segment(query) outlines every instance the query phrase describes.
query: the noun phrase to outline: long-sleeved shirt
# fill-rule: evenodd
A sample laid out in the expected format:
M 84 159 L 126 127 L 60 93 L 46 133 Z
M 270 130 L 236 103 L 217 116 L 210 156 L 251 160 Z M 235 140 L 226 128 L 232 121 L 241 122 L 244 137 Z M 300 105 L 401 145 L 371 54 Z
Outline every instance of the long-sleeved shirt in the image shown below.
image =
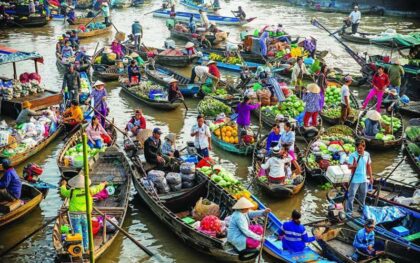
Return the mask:
M 374 231 L 372 231 L 369 233 L 367 233 L 365 228 L 361 228 L 356 234 L 354 238 L 353 245 L 354 248 L 361 250 L 366 250 L 369 246 L 373 246 L 375 241 L 375 235 Z
M 273 143 L 277 143 L 275 144 L 277 145 L 280 139 L 281 135 L 279 134 L 275 134 L 275 132 L 273 131 L 271 132 L 270 132 L 267 138 L 266 146 L 266 150 L 269 151 L 271 147 L 272 142 Z
M 209 68 L 206 66 L 195 66 L 194 69 L 194 71 L 199 79 L 200 79 L 201 82 L 205 80 L 205 78 L 206 78 L 211 75 L 209 72 Z
M 305 105 L 305 112 L 317 112 L 321 111 L 320 102 L 320 100 L 321 98 L 319 93 L 314 93 L 308 92 L 303 95 L 303 100 L 306 104 Z
M 295 81 L 299 80 L 297 79 L 302 79 L 304 74 L 308 74 L 308 72 L 306 68 L 305 64 L 302 63 L 302 64 L 300 67 L 298 63 L 296 63 L 293 68 L 292 70 L 291 79 L 292 82 Z
M 128 74 L 129 78 L 131 76 L 139 75 L 140 74 L 140 70 L 138 66 L 137 65 L 131 66 L 133 65 L 129 65 L 127 69 Z
M 293 221 L 288 221 L 283 224 L 280 230 L 280 235 L 284 235 L 283 240 L 282 238 L 283 248 L 284 250 L 288 250 L 294 252 L 298 252 L 303 251 L 306 245 L 305 243 L 307 243 L 315 241 L 315 237 L 308 237 L 307 231 L 306 230 L 304 226 Z
M 135 35 L 142 35 L 143 33 L 142 27 L 140 23 L 138 22 L 136 22 L 132 24 L 132 34 Z
M 69 212 L 86 212 L 87 206 L 86 207 L 85 189 L 75 188 L 67 189 L 65 185 L 60 186 L 60 191 L 61 195 L 67 198 L 70 198 L 69 205 Z M 88 196 L 89 201 L 91 205 L 90 204 L 91 211 L 89 212 L 92 212 L 93 202 L 92 196 L 98 193 L 104 189 L 106 184 L 102 183 L 96 186 L 91 186 L 89 189 L 90 193 Z
M 237 114 L 238 112 L 237 124 L 242 126 L 246 126 L 250 125 L 250 119 L 251 111 L 257 109 L 259 106 L 259 104 L 255 104 L 253 105 L 246 103 L 241 103 L 243 102 L 239 103 L 236 109 Z
M 161 156 L 161 141 L 159 138 L 158 140 L 152 137 L 149 137 L 144 143 L 144 155 L 147 162 L 151 164 L 156 164 L 158 163 L 157 158 L 159 156 Z
M 227 235 L 227 241 L 236 247 L 237 251 L 241 251 L 246 249 L 246 238 L 249 237 L 256 240 L 261 241 L 261 236 L 249 230 L 250 220 L 254 218 L 254 217 L 258 217 L 263 215 L 263 211 L 253 211 L 246 214 L 239 211 L 235 211 L 231 216 L 228 228 Z
M 143 115 L 141 117 L 137 119 L 137 118 L 133 116 L 130 120 L 129 123 L 131 123 L 135 126 L 139 127 L 141 129 L 146 129 L 146 121 Z
M 62 89 L 65 89 L 67 86 L 68 91 L 79 91 L 81 88 L 80 76 L 78 72 L 74 71 L 73 73 L 68 72 L 64 74 Z
M 110 15 L 110 10 L 109 6 L 106 6 L 102 5 L 101 8 L 102 13 L 103 17 L 109 17 Z
M 276 157 L 270 157 L 265 163 L 261 164 L 261 168 L 265 169 L 270 169 L 269 174 L 270 177 L 275 178 L 280 178 L 285 177 L 286 173 L 285 172 L 285 164 L 291 162 L 291 157 L 282 158 Z
M 375 73 L 373 77 L 372 82 L 373 86 L 377 87 L 378 90 L 383 91 L 385 90 L 390 83 L 390 81 L 387 74 L 385 73 L 384 73 L 380 75 L 376 73 Z
M 87 136 L 90 141 L 93 142 L 98 139 L 102 139 L 101 134 L 103 134 L 107 135 L 107 131 L 103 128 L 101 124 L 99 124 L 95 127 L 91 126 L 93 125 L 91 124 L 90 123 L 86 129 Z
M 206 27 L 206 29 L 209 25 L 209 20 L 206 12 L 203 11 L 200 15 L 201 18 L 200 18 L 202 25 Z
M 42 114 L 42 112 L 40 112 L 38 113 L 30 109 L 26 108 L 27 109 L 23 109 L 19 114 L 16 120 L 17 125 L 18 124 L 21 124 L 26 123 L 30 121 L 31 116 L 41 116 Z
M 367 118 L 364 122 L 365 123 L 365 127 L 364 131 L 366 135 L 370 136 L 374 136 L 378 133 L 380 129 L 380 125 L 379 121 L 374 121 Z
M 18 200 L 21 196 L 21 192 L 22 184 L 18 175 L 15 169 L 13 168 L 8 168 L 10 169 L 5 170 L 3 175 L 0 179 L 0 189 L 6 189 L 10 195 L 14 196 Z
M 390 84 L 395 87 L 400 87 L 401 85 L 401 78 L 405 73 L 404 68 L 399 65 L 393 65 L 389 67 L 388 72 L 389 76 Z
M 70 46 L 63 46 L 62 51 L 61 49 L 61 54 L 63 58 L 68 58 L 73 56 L 74 54 L 73 48 Z
M 175 152 L 175 148 L 171 143 L 169 140 L 165 140 L 163 144 L 162 145 L 161 150 L 162 154 L 166 155 L 173 154 Z
M 293 131 L 287 131 L 289 132 L 284 131 L 282 133 L 281 131 L 281 136 L 280 138 L 279 145 L 281 148 L 282 144 L 289 144 L 289 150 L 294 150 L 295 136 L 295 132 Z
M 216 77 L 220 79 L 221 75 L 220 76 L 220 72 L 216 64 L 210 64 L 209 66 L 208 64 L 209 72 L 209 73 Z
M 64 112 L 65 115 L 68 115 L 77 122 L 82 122 L 84 118 L 83 113 L 83 112 L 80 106 L 77 106 L 73 108 L 71 107 L 69 108 L 65 111 Z
M 99 90 L 95 88 L 94 88 L 91 93 L 90 96 L 93 100 L 95 108 L 96 109 L 100 111 L 105 107 L 107 107 L 106 101 L 102 98 L 106 97 L 105 98 L 107 97 L 107 92 L 105 88 Z

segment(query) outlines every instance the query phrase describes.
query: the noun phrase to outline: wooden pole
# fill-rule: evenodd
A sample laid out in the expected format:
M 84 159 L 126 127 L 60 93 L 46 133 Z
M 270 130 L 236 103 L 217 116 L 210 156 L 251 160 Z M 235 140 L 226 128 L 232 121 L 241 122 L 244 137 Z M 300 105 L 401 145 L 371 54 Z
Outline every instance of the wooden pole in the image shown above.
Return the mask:
M 14 77 L 15 81 L 17 79 L 17 75 L 16 64 L 14 61 L 13 64 Z
M 36 73 L 38 74 L 38 67 L 37 62 L 38 61 L 34 60 L 35 68 Z
M 91 217 L 91 209 L 92 209 L 89 196 L 90 193 L 89 188 L 89 170 L 88 157 L 87 146 L 88 148 L 87 141 L 87 134 L 83 132 L 83 158 L 84 166 L 85 188 L 86 211 L 88 228 L 89 250 L 89 254 L 90 262 L 93 263 L 95 262 L 94 251 L 94 245 L 92 228 Z
M 103 220 L 103 244 L 106 243 L 107 240 L 107 236 L 106 231 L 107 231 L 106 224 L 107 222 L 106 219 L 107 221 L 106 217 L 106 213 L 104 213 Z
M 259 253 L 258 257 L 258 261 L 256 262 L 260 263 L 265 240 L 265 235 L 267 227 L 268 219 L 268 213 L 265 217 L 264 226 L 262 237 Z

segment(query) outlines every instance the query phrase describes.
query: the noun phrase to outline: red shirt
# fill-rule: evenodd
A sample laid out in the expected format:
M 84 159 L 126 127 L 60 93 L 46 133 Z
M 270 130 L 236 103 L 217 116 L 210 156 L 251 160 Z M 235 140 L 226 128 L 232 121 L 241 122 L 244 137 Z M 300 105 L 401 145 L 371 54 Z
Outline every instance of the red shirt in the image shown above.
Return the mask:
M 387 74 L 385 73 L 379 76 L 377 73 L 375 73 L 372 80 L 372 84 L 377 87 L 380 91 L 384 91 L 389 84 L 390 84 L 390 81 Z
M 209 72 L 210 74 L 220 79 L 220 72 L 216 65 L 217 64 L 210 64 L 209 66 L 208 64 Z

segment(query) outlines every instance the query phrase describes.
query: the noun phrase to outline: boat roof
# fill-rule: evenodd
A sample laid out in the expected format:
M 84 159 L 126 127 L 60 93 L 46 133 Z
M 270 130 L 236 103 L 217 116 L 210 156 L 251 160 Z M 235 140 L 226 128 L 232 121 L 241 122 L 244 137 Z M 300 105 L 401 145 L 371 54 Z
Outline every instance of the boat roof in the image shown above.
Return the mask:
M 38 62 L 43 63 L 43 56 L 41 55 L 37 52 L 29 52 L 21 51 L 2 45 L 0 45 L 0 65 L 4 64 L 11 63 L 28 60 L 35 60 Z

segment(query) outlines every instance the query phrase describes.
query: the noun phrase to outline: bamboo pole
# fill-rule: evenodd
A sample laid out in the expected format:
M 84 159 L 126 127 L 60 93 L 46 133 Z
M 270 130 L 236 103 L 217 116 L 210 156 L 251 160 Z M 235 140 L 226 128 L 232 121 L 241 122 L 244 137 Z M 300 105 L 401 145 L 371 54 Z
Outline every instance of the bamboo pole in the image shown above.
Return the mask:
M 91 209 L 92 209 L 89 196 L 90 193 L 89 188 L 89 170 L 87 146 L 87 134 L 83 132 L 83 158 L 84 166 L 85 188 L 86 211 L 88 228 L 89 246 L 89 254 L 90 262 L 93 263 L 95 262 L 93 236 L 91 218 Z

